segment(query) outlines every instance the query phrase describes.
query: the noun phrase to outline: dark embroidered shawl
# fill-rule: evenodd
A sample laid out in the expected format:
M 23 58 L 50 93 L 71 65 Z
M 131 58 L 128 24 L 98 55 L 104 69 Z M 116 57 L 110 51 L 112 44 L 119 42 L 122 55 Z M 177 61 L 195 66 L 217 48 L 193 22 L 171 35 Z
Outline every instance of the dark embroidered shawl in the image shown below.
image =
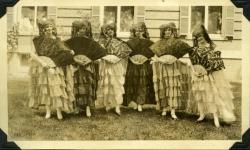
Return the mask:
M 102 38 L 104 39 L 100 39 L 99 43 L 103 45 L 105 47 L 106 51 L 106 53 L 111 55 L 115 55 L 120 58 L 124 58 L 128 57 L 132 50 L 131 49 L 127 44 L 127 43 L 118 38 L 106 39 Z
M 33 39 L 33 42 L 36 50 L 36 52 L 38 55 L 39 56 L 45 56 L 49 57 L 54 61 L 57 66 L 64 66 L 73 63 L 73 56 L 70 52 L 70 51 L 59 38 L 51 39 L 53 38 L 47 38 L 42 36 L 38 36 Z
M 154 54 L 150 48 L 150 47 L 153 43 L 152 41 L 147 39 L 142 39 L 134 38 L 129 40 L 128 39 L 127 43 L 130 47 L 132 49 L 132 53 L 131 51 L 130 56 L 138 55 L 139 54 L 144 56 L 148 58 L 150 58 L 154 56 Z
M 215 51 L 209 47 L 199 48 L 201 47 L 195 47 L 193 51 L 189 53 L 190 59 L 193 65 L 197 65 L 198 64 L 203 66 L 208 72 L 208 73 L 212 73 L 213 71 L 217 71 L 222 69 L 225 68 L 224 63 L 221 57 L 221 52 L 219 51 Z
M 105 49 L 98 43 L 92 39 L 84 37 L 76 37 L 69 39 L 65 41 L 66 44 L 69 48 L 74 50 L 76 56 L 77 55 L 85 55 L 92 60 L 96 60 L 106 55 Z
M 191 48 L 188 44 L 184 42 L 179 39 L 174 38 L 171 38 L 167 39 L 162 39 L 158 41 L 151 46 L 152 51 L 158 56 L 166 55 L 170 55 L 174 56 L 178 59 L 182 57 L 186 54 L 191 50 Z

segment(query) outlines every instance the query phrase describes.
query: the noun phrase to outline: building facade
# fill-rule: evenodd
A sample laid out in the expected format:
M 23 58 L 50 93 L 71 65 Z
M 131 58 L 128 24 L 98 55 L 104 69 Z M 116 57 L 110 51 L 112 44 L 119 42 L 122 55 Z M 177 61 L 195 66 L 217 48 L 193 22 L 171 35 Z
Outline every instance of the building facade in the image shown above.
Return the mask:
M 112 22 L 117 24 L 117 36 L 126 41 L 129 37 L 129 27 L 134 23 L 144 21 L 148 29 L 151 40 L 155 41 L 159 40 L 160 34 L 159 26 L 173 21 L 176 24 L 180 37 L 191 45 L 192 45 L 192 30 L 195 25 L 199 23 L 203 23 L 209 32 L 211 38 L 217 46 L 216 49 L 222 51 L 222 56 L 225 62 L 226 68 L 226 75 L 229 80 L 237 82 L 240 82 L 241 78 L 241 42 L 242 9 L 231 6 L 90 6 L 68 7 L 25 6 L 17 6 L 19 7 L 9 8 L 7 12 L 8 17 L 8 30 L 12 30 L 14 25 L 18 24 L 18 48 L 15 50 L 9 50 L 8 53 L 9 70 L 8 72 L 10 76 L 23 75 L 27 75 L 29 64 L 29 53 L 34 50 L 32 39 L 39 33 L 36 24 L 38 19 L 47 18 L 53 18 L 57 26 L 58 36 L 64 40 L 69 38 L 71 33 L 71 23 L 76 20 L 87 19 L 91 21 L 94 37 L 97 41 L 100 30 L 100 26 L 103 24 Z M 185 59 L 188 59 L 188 54 Z

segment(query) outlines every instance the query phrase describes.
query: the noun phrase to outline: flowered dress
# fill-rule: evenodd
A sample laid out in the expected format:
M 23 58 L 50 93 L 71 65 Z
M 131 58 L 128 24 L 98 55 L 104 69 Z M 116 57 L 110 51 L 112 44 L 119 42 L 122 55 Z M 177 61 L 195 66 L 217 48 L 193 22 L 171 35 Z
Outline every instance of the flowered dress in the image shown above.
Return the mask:
M 190 46 L 178 39 L 174 38 L 170 38 L 168 39 L 161 39 L 151 46 L 151 48 L 156 55 L 153 59 L 153 78 L 155 93 L 155 97 L 161 108 L 171 108 L 185 110 L 187 105 L 187 102 L 189 98 L 190 84 L 191 79 L 190 70 L 189 66 L 185 64 L 178 60 L 180 58 L 184 56 L 190 50 Z M 168 60 L 168 63 L 163 63 L 156 60 L 160 57 L 163 56 Z
M 99 66 L 99 77 L 97 95 L 97 99 L 101 105 L 103 105 L 107 107 L 114 107 L 123 103 L 123 94 L 125 93 L 124 86 L 125 78 L 127 63 L 127 59 L 131 50 L 127 44 L 121 40 L 117 38 L 113 38 L 109 40 L 103 39 L 100 40 L 100 44 L 103 44 L 106 50 L 106 54 L 109 55 L 114 55 L 122 59 L 119 62 L 115 63 L 111 63 L 103 59 L 100 61 Z
M 230 84 L 226 79 L 223 71 L 225 68 L 223 61 L 221 58 L 221 51 L 216 51 L 208 47 L 200 48 L 202 47 L 194 47 L 194 51 L 190 52 L 190 58 L 193 65 L 194 71 L 197 73 L 193 77 L 192 85 L 193 97 L 196 102 L 196 105 L 198 105 L 198 110 L 203 109 L 204 113 L 218 113 L 221 119 L 226 122 L 231 122 L 236 120 L 233 110 L 234 110 L 233 98 L 234 98 L 230 88 Z
M 142 64 L 134 64 L 129 58 L 128 63 L 126 76 L 125 83 L 125 87 L 124 104 L 127 105 L 132 101 L 134 101 L 138 104 L 142 105 L 146 103 L 147 104 L 154 104 L 155 102 L 155 96 L 153 82 L 153 74 L 152 67 L 150 63 L 150 58 L 154 56 L 154 54 L 150 48 L 150 47 L 153 43 L 153 42 L 147 39 L 142 39 L 134 38 L 126 42 L 131 47 L 132 51 L 129 56 L 132 57 L 136 55 L 141 55 L 145 56 L 148 60 L 147 60 Z
M 91 62 L 85 65 L 78 65 L 79 67 L 77 71 L 75 72 L 74 77 L 74 91 L 76 98 L 77 106 L 89 106 L 93 109 L 95 105 L 98 76 L 98 71 L 96 67 L 95 61 L 100 58 L 104 56 L 105 56 L 105 49 L 103 48 L 96 42 L 92 39 L 85 37 L 74 37 L 64 42 L 70 47 L 70 48 L 74 50 L 75 54 L 75 59 L 85 59 L 86 55 L 90 60 L 91 58 Z
M 30 75 L 31 81 L 30 79 L 30 84 L 29 97 L 30 95 L 29 104 L 30 107 L 37 108 L 42 105 L 50 106 L 54 108 L 61 108 L 65 111 L 69 112 L 73 110 L 73 106 L 72 102 L 74 101 L 74 97 L 72 97 L 73 93 L 73 89 L 68 86 L 70 88 L 66 89 L 66 84 L 70 84 L 72 81 L 72 76 L 69 75 L 73 72 L 70 65 L 73 61 L 73 56 L 71 55 L 69 50 L 65 47 L 64 43 L 57 38 L 56 39 L 41 37 L 43 36 L 38 36 L 33 40 L 37 55 L 36 59 L 31 59 Z M 46 63 L 49 67 L 53 68 L 52 72 L 48 69 L 43 67 L 39 62 Z

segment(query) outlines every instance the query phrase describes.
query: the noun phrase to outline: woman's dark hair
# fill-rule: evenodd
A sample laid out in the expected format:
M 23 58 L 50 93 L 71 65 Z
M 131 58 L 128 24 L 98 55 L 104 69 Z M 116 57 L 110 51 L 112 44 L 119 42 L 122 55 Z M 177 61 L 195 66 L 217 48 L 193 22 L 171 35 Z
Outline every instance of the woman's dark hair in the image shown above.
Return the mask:
M 46 19 L 42 20 L 44 19 L 39 19 L 37 22 L 38 27 L 39 31 L 39 35 L 42 36 L 45 34 L 46 27 L 47 28 L 50 26 L 52 26 L 52 34 L 55 36 L 57 36 L 57 31 L 55 23 L 56 22 L 52 19 Z
M 88 38 L 92 38 L 92 32 L 91 23 L 89 21 L 85 20 L 81 21 L 75 21 L 72 23 L 72 27 L 71 36 L 74 37 L 78 36 L 78 34 L 79 30 L 83 28 L 84 26 L 86 29 L 86 33 L 85 33 Z
M 101 28 L 100 37 L 98 38 L 102 38 L 106 39 L 107 37 L 107 33 L 108 29 L 112 29 L 114 32 L 114 37 L 117 37 L 116 32 L 117 30 L 115 24 L 111 23 L 113 24 L 107 24 L 102 26 Z
M 206 41 L 206 42 L 210 44 L 210 48 L 214 49 L 216 46 L 213 42 L 209 36 L 209 35 L 203 24 L 199 25 L 198 24 L 193 32 L 193 34 L 192 34 L 194 38 L 193 41 L 193 45 L 194 47 L 198 46 L 198 38 L 199 36 L 203 36 Z
M 136 36 L 135 32 L 140 29 L 143 30 L 143 34 L 141 35 L 146 39 L 150 39 L 148 31 L 145 23 L 144 22 L 140 22 L 136 24 L 133 24 L 130 29 L 130 37 L 128 38 L 132 38 L 130 39 L 135 38 L 136 38 Z
M 108 39 L 107 34 L 108 29 L 112 29 L 114 32 L 114 33 L 113 37 L 116 38 L 117 38 L 116 30 L 117 32 L 115 24 L 113 23 L 109 24 L 106 24 L 101 27 L 101 30 L 98 41 L 100 43 L 98 44 L 103 44 L 105 48 L 109 42 L 107 39 Z
M 172 34 L 175 36 L 173 37 L 177 37 L 177 30 L 176 26 L 173 22 L 169 22 L 171 23 L 161 25 L 160 28 L 160 38 L 163 39 L 165 38 L 165 31 L 166 29 L 170 29 Z

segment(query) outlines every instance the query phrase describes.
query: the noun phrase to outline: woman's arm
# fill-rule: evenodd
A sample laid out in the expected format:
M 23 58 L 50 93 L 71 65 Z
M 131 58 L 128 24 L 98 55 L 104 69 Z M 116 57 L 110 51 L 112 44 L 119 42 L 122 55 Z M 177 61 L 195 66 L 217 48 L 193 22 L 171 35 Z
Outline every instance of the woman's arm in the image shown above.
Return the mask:
M 48 65 L 43 61 L 39 58 L 39 56 L 34 53 L 31 52 L 30 55 L 32 60 L 36 61 L 37 62 L 43 66 L 44 67 L 48 67 Z

